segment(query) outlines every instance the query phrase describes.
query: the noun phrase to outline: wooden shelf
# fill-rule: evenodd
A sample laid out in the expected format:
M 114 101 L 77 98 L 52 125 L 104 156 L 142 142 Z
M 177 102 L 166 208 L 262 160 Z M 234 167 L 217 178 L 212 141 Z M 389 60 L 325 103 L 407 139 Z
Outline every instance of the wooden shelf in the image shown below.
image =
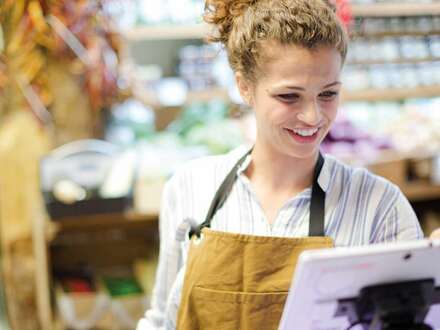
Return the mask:
M 431 36 L 439 36 L 440 34 L 440 30 L 433 30 L 431 31 L 425 31 L 427 32 L 419 31 L 401 31 L 397 32 L 393 31 L 388 31 L 368 33 L 361 31 L 354 32 L 351 38 L 351 40 L 355 40 L 358 38 L 375 38 L 396 37 L 413 36 L 417 37 L 418 36 L 422 37 Z
M 209 89 L 197 91 L 189 91 L 186 98 L 185 102 L 181 106 L 193 103 L 194 102 L 206 102 L 214 100 L 221 100 L 227 102 L 232 102 L 226 89 L 218 87 Z M 136 91 L 135 95 L 145 104 L 154 108 L 159 109 L 164 107 L 153 93 L 141 89 Z
M 436 85 L 434 86 L 427 86 L 411 88 L 391 89 L 383 89 L 377 90 L 373 89 L 362 91 L 349 91 L 343 92 L 341 97 L 343 102 L 350 101 L 387 101 L 402 100 L 412 98 L 421 98 L 440 97 L 440 85 Z
M 433 62 L 440 61 L 440 57 L 430 57 L 428 58 L 424 58 L 406 59 L 402 58 L 397 60 L 388 61 L 384 60 L 380 60 L 360 61 L 352 61 L 345 63 L 348 65 L 366 65 L 387 64 L 417 64 L 427 62 Z
M 143 227 L 151 225 L 152 226 L 157 226 L 158 220 L 158 214 L 139 214 L 132 212 L 128 212 L 123 214 L 113 213 L 96 215 L 90 215 L 74 217 L 68 217 L 50 222 L 51 229 L 57 232 L 64 231 L 70 231 L 83 230 L 86 228 L 91 230 L 96 229 L 98 230 L 103 227 L 137 227 L 135 226 Z
M 198 91 L 190 91 L 188 94 L 187 98 L 186 103 L 191 103 L 197 101 L 211 101 L 217 99 L 219 99 L 225 101 L 230 101 L 230 98 L 227 90 L 222 88 L 213 88 L 213 89 Z
M 130 41 L 153 40 L 169 40 L 192 39 L 203 39 L 208 35 L 209 31 L 209 27 L 205 24 L 199 23 L 201 24 L 178 26 L 173 25 L 165 26 L 145 26 L 137 27 L 125 33 L 125 37 Z
M 407 17 L 416 16 L 431 16 L 440 15 L 440 3 L 416 3 L 416 0 L 414 0 L 414 3 L 382 3 L 359 5 L 352 5 L 352 12 L 355 17 L 390 17 L 409 16 Z
M 425 200 L 440 199 L 440 185 L 430 185 L 427 183 L 411 183 L 400 186 L 400 187 L 405 196 L 412 202 L 415 202 Z

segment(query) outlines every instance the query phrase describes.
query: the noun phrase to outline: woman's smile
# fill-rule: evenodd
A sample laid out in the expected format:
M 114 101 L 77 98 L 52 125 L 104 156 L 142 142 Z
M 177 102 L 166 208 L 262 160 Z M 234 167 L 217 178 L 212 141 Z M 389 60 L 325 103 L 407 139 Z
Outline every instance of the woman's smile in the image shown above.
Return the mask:
M 319 132 L 320 130 L 319 128 L 309 129 L 294 129 L 284 128 L 284 129 L 292 138 L 295 142 L 302 144 L 306 144 L 315 143 L 318 139 Z

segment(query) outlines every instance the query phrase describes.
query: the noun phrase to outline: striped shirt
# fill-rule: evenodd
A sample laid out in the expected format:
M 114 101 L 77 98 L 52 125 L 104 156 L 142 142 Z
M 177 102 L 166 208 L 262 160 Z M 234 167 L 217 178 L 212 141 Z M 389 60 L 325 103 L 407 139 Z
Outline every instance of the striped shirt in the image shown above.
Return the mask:
M 151 308 L 139 322 L 137 330 L 156 329 L 174 329 L 185 269 L 185 262 L 189 244 L 187 235 L 177 235 L 185 239 L 181 244 L 176 237 L 177 228 L 186 222 L 199 223 L 203 222 L 215 193 L 227 174 L 239 159 L 248 149 L 240 147 L 225 155 L 206 157 L 194 160 L 180 168 L 166 184 L 163 195 L 160 217 L 160 255 Z M 324 155 L 325 161 L 317 182 L 326 193 L 325 210 L 325 234 L 333 239 L 336 246 L 355 246 L 400 240 L 411 240 L 423 238 L 423 234 L 415 214 L 407 200 L 397 186 L 382 178 L 374 175 L 363 168 L 355 168 L 347 166 L 329 155 Z M 223 207 L 216 212 L 211 225 L 212 230 L 263 236 L 300 237 L 308 236 L 311 186 L 286 202 L 279 211 L 273 223 L 269 224 L 248 179 L 243 172 L 252 160 L 250 155 L 238 171 L 238 177 Z

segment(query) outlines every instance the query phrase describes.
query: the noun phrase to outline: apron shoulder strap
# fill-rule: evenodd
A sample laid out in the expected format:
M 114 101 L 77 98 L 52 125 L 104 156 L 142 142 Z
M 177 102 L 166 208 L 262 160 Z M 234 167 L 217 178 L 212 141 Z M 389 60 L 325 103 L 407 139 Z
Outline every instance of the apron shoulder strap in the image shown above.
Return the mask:
M 325 236 L 324 230 L 325 222 L 325 193 L 321 187 L 318 183 L 318 179 L 322 169 L 324 163 L 324 159 L 321 153 L 319 153 L 318 160 L 314 170 L 314 174 L 310 205 L 309 233 L 309 236 L 318 236 L 320 237 Z
M 202 228 L 209 228 L 212 220 L 217 210 L 221 208 L 226 200 L 232 188 L 237 177 L 237 172 L 240 167 L 244 162 L 248 156 L 252 152 L 252 148 L 242 156 L 233 167 L 227 175 L 217 191 L 211 204 L 207 214 L 203 223 L 196 228 L 191 230 L 189 233 L 190 239 L 195 233 L 199 238 Z

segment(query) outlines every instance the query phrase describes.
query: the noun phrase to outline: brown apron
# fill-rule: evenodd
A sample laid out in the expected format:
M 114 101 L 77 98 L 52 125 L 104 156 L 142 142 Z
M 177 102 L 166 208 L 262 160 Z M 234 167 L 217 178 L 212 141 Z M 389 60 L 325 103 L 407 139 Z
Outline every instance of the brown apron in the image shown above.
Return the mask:
M 248 152 L 236 164 L 217 191 L 205 221 L 194 231 L 190 232 L 191 240 L 177 322 L 177 329 L 182 330 L 211 329 L 253 329 L 277 329 L 280 321 L 284 305 L 299 255 L 304 250 L 333 247 L 333 240 L 329 237 L 324 237 L 324 217 L 325 193 L 318 184 L 317 180 L 324 161 L 321 153 L 315 169 L 310 209 L 309 237 L 295 238 L 254 236 L 215 231 L 208 228 L 215 213 L 224 203 L 237 177 L 237 171 L 248 155 Z

